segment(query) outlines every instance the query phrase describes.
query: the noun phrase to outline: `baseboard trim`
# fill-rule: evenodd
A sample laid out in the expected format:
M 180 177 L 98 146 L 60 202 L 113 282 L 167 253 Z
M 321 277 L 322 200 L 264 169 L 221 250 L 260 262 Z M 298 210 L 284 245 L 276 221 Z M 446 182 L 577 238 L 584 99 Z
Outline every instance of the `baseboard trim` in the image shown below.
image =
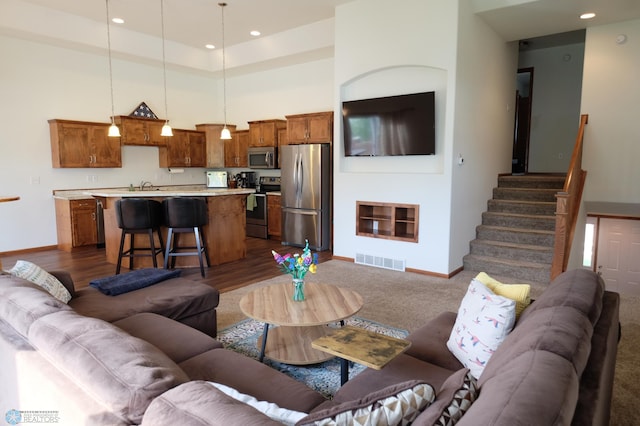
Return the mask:
M 57 245 L 53 245 L 49 246 L 46 246 L 29 248 L 25 249 L 10 251 L 4 252 L 0 252 L 0 256 L 12 256 L 21 254 L 37 252 L 55 249 L 59 249 Z

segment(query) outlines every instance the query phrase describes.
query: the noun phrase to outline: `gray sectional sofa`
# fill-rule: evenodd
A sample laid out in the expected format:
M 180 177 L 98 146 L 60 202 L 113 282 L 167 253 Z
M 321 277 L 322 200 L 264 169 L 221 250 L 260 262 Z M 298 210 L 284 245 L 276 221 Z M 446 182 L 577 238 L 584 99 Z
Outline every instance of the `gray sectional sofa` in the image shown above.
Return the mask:
M 436 398 L 416 416 L 413 425 L 440 424 L 443 416 L 456 417 L 459 425 L 604 425 L 608 422 L 618 337 L 619 295 L 606 291 L 598 275 L 578 269 L 561 275 L 522 313 L 514 329 L 490 359 L 477 382 L 470 380 L 467 371 L 445 346 L 457 314 L 446 311 L 411 334 L 412 347 L 380 371 L 366 370 L 342 386 L 332 400 L 259 362 L 225 349 L 211 335 L 209 325 L 198 331 L 192 313 L 201 309 L 197 302 L 190 313 L 184 307 L 157 312 L 142 312 L 133 305 L 116 315 L 106 305 L 99 316 L 97 304 L 90 310 L 81 305 L 78 293 L 67 306 L 36 286 L 15 277 L 0 276 L 0 411 L 19 410 L 50 412 L 64 425 L 265 425 L 282 424 L 213 387 L 209 382 L 221 383 L 256 399 L 277 404 L 282 409 L 311 414 L 298 424 L 310 424 L 368 405 L 429 382 Z M 69 276 L 57 275 L 70 284 Z M 451 406 L 464 407 L 456 413 Z M 212 314 L 201 311 L 195 316 Z

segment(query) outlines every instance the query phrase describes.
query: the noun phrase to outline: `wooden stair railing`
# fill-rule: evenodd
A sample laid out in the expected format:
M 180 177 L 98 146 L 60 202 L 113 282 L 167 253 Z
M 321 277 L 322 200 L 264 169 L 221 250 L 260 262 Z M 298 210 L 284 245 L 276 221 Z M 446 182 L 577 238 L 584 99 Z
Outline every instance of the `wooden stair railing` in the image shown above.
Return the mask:
M 556 216 L 554 250 L 554 254 L 551 269 L 551 281 L 560 274 L 565 271 L 567 267 L 573 239 L 585 181 L 587 172 L 582 169 L 582 157 L 584 133 L 584 129 L 588 121 L 588 114 L 582 114 L 580 121 L 580 125 L 567 175 L 565 181 L 563 191 L 556 194 Z

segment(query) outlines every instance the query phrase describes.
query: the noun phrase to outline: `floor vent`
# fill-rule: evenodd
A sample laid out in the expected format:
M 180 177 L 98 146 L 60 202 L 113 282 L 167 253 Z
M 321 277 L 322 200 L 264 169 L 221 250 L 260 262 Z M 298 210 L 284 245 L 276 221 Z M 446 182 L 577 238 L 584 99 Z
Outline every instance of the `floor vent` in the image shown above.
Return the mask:
M 355 263 L 360 264 L 404 272 L 405 270 L 405 260 L 387 258 L 383 257 L 370 255 L 361 253 L 356 253 Z

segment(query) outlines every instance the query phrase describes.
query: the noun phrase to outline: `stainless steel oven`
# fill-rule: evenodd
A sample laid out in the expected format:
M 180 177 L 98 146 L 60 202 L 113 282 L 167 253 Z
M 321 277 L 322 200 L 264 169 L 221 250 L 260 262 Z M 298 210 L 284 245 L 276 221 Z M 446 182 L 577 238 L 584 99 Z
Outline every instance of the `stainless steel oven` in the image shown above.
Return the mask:
M 266 194 L 262 193 L 256 193 L 252 196 L 248 197 L 247 201 L 248 205 L 246 213 L 246 232 L 247 236 L 267 239 L 268 235 L 267 228 L 267 209 Z

